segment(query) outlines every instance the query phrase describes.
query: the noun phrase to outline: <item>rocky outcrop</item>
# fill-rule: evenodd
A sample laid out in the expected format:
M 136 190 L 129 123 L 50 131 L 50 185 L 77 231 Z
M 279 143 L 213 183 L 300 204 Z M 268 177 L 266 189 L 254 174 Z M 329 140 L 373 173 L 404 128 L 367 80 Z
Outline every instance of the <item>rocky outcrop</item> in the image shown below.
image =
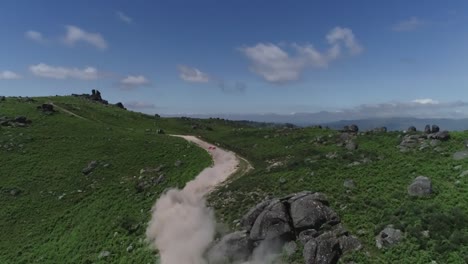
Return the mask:
M 47 103 L 43 104 L 37 107 L 37 109 L 41 111 L 46 114 L 51 114 L 56 112 L 54 108 L 54 105 L 50 104 L 45 104 Z
M 119 102 L 116 104 L 115 105 L 115 106 L 121 109 L 126 110 L 128 110 L 124 107 L 123 103 Z
M 348 126 L 344 126 L 344 127 L 342 131 L 342 132 L 357 133 L 359 132 L 359 129 L 357 125 L 353 124 Z
M 444 130 L 445 131 L 442 131 L 430 134 L 428 136 L 429 139 L 438 139 L 444 141 L 450 139 L 450 135 L 448 131 Z
M 0 126 L 17 127 L 24 127 L 32 123 L 32 121 L 28 119 L 24 116 L 19 116 L 14 118 L 10 118 L 6 117 L 2 116 L 4 117 L 0 117 Z
M 431 128 L 429 124 L 427 125 L 426 125 L 424 129 L 424 133 L 429 134 L 431 133 Z
M 407 130 L 407 132 L 416 132 L 417 131 L 416 127 L 412 126 L 410 126 Z
M 303 255 L 305 263 L 336 263 L 343 254 L 350 251 L 361 249 L 362 245 L 356 237 L 349 234 L 342 225 L 339 216 L 329 206 L 326 196 L 321 193 L 304 192 L 292 194 L 282 198 L 268 199 L 251 208 L 242 218 L 240 222 L 244 230 L 232 233 L 223 237 L 211 247 L 207 254 L 210 264 L 225 263 L 229 261 L 236 261 L 241 262 L 249 260 L 255 250 L 265 244 L 276 245 L 279 250 L 286 245 L 292 246 L 291 241 L 297 241 L 304 245 Z

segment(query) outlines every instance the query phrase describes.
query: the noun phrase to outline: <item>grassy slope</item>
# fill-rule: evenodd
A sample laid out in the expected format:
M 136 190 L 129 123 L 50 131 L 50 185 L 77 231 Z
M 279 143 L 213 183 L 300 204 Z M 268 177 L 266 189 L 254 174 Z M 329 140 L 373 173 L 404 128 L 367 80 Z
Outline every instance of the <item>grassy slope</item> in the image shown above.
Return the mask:
M 461 172 L 468 169 L 468 160 L 456 161 L 451 158 L 452 153 L 463 148 L 463 140 L 468 138 L 468 132 L 452 132 L 452 139 L 441 144 L 442 152 L 437 152 L 432 148 L 402 154 L 396 147 L 400 141 L 398 132 L 358 136 L 357 141 L 360 147 L 357 151 L 350 152 L 336 144 L 339 133 L 335 131 L 308 128 L 291 130 L 247 128 L 235 128 L 225 125 L 223 121 L 208 120 L 200 122 L 200 127 L 209 126 L 217 128 L 213 131 L 193 130 L 209 141 L 220 142 L 227 148 L 235 151 L 250 160 L 256 169 L 251 173 L 238 179 L 223 187 L 211 196 L 211 203 L 217 210 L 219 217 L 229 224 L 240 218 L 249 208 L 268 195 L 280 196 L 299 191 L 308 190 L 324 192 L 329 198 L 332 206 L 340 215 L 346 227 L 364 242 L 366 250 L 346 257 L 342 260 L 353 260 L 360 263 L 428 263 L 435 259 L 438 263 L 467 263 L 468 257 L 468 180 L 458 177 Z M 402 244 L 388 250 L 382 251 L 376 249 L 374 236 L 388 224 L 393 224 L 406 232 L 406 238 Z M 429 198 L 417 199 L 409 197 L 406 192 L 407 187 L 418 174 L 431 177 L 435 194 Z M 357 188 L 348 193 L 343 186 L 344 179 L 352 179 L 356 182 Z M 266 160 L 282 161 L 285 165 L 268 171 Z M 349 167 L 346 165 L 364 158 L 372 159 L 372 163 Z M 331 152 L 338 152 L 338 159 L 327 159 L 325 155 Z M 327 144 L 314 144 L 316 137 L 323 137 Z M 420 233 L 424 230 L 430 230 L 430 238 L 426 238 Z M 288 262 L 301 263 L 301 256 L 297 256 Z M 463 169 L 458 171 L 454 170 L 455 165 L 462 165 Z
M 107 250 L 113 254 L 105 263 L 146 263 L 154 261 L 154 257 L 143 242 L 145 226 L 149 216 L 148 212 L 155 200 L 164 189 L 173 186 L 182 186 L 212 161 L 206 152 L 180 139 L 144 131 L 158 127 L 158 121 L 151 117 L 89 102 L 78 98 L 62 97 L 37 98 L 35 103 L 20 102 L 10 98 L 5 102 L 0 102 L 0 115 L 14 117 L 22 114 L 34 122 L 28 128 L 0 128 L 0 145 L 8 145 L 0 148 L 0 234 L 0 263 L 96 263 L 99 252 Z M 140 169 L 155 166 L 166 165 L 163 170 L 167 180 L 159 185 L 138 193 L 135 188 Z M 83 119 L 61 112 L 48 116 L 35 109 L 38 104 L 50 101 L 79 115 L 86 119 Z M 92 159 L 101 163 L 91 175 L 85 176 L 80 172 Z M 18 189 L 22 191 L 18 197 L 10 195 L 10 189 Z M 174 162 L 179 159 L 185 163 L 179 167 L 174 166 Z M 174 125 L 172 121 L 164 121 L 169 129 Z M 126 249 L 130 244 L 135 248 L 130 254 Z M 102 164 L 111 164 L 107 169 Z
M 95 262 L 101 249 L 114 253 L 111 263 L 146 263 L 152 261 L 151 253 L 139 242 L 144 228 L 130 234 L 123 227 L 137 223 L 144 224 L 148 219 L 147 211 L 164 187 L 181 185 L 209 163 L 209 158 L 197 148 L 186 148 L 187 144 L 179 139 L 145 133 L 146 129 L 162 128 L 170 133 L 197 134 L 212 142 L 217 143 L 246 157 L 256 168 L 247 175 L 235 178 L 211 196 L 210 201 L 215 208 L 220 219 L 229 224 L 240 217 L 253 205 L 268 195 L 278 196 L 304 190 L 320 191 L 326 193 L 333 207 L 340 215 L 346 227 L 363 241 L 366 250 L 343 258 L 361 263 L 428 263 L 432 260 L 442 263 L 466 263 L 468 248 L 468 187 L 466 178 L 459 178 L 460 171 L 453 170 L 454 165 L 462 165 L 464 170 L 468 170 L 468 160 L 455 161 L 450 157 L 454 151 L 463 149 L 463 141 L 468 135 L 464 132 L 453 133 L 453 140 L 442 143 L 443 153 L 437 153 L 432 148 L 401 154 L 396 147 L 400 140 L 398 132 L 358 136 L 359 149 L 351 153 L 336 145 L 338 131 L 309 129 L 282 130 L 270 128 L 251 128 L 223 120 L 155 119 L 147 116 L 89 103 L 75 99 L 55 97 L 47 99 L 93 121 L 80 120 L 61 113 L 55 116 L 43 116 L 33 110 L 35 105 L 11 103 L 0 104 L 0 111 L 14 116 L 24 112 L 35 121 L 30 128 L 2 129 L 0 135 L 3 142 L 13 137 L 15 142 L 24 142 L 24 150 L 1 151 L 0 188 L 16 186 L 26 191 L 17 198 L 2 193 L 0 219 L 8 219 L 6 223 L 0 222 L 0 231 L 10 239 L 0 241 L 0 263 L 59 262 L 64 259 L 76 263 Z M 140 168 L 162 164 L 167 164 L 168 182 L 145 193 L 135 193 L 133 176 L 137 175 Z M 375 248 L 374 236 L 387 224 L 394 224 L 405 231 L 407 237 L 400 245 L 382 252 Z M 435 193 L 431 198 L 417 199 L 408 197 L 405 189 L 418 174 L 432 178 Z M 99 168 L 92 176 L 86 177 L 79 172 L 93 158 L 113 164 L 111 169 Z M 358 187 L 348 193 L 343 186 L 344 179 L 353 179 Z M 285 165 L 267 171 L 268 160 L 282 161 Z M 372 159 L 371 163 L 350 167 L 346 165 L 364 158 Z M 186 163 L 181 169 L 170 165 L 182 155 Z M 288 263 L 302 263 L 300 254 L 296 254 Z M 337 151 L 337 159 L 325 159 L 325 154 Z M 127 253 L 126 248 L 130 243 L 137 247 L 133 253 Z M 328 143 L 314 144 L 317 136 L 323 137 Z M 430 230 L 430 238 L 424 238 L 420 233 L 424 230 Z M 63 192 L 68 193 L 61 201 L 56 198 Z M 79 188 L 86 191 L 80 194 L 71 192 Z

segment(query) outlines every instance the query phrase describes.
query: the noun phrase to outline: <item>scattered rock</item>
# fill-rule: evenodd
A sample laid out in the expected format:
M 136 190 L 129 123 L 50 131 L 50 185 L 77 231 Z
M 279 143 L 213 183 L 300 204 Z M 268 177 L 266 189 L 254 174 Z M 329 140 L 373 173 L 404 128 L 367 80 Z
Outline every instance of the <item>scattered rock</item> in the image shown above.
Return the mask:
M 430 195 L 432 192 L 432 186 L 431 181 L 428 177 L 422 176 L 418 176 L 408 188 L 408 194 L 411 196 L 420 196 L 418 197 Z
M 468 150 L 462 150 L 464 151 L 459 151 L 454 153 L 453 155 L 453 159 L 456 160 L 461 160 L 467 158 L 468 158 Z
M 88 167 L 83 168 L 82 172 L 84 175 L 88 175 L 89 174 L 97 167 L 98 163 L 97 161 L 92 161 L 86 166 Z
M 355 183 L 352 179 L 348 179 L 344 181 L 343 186 L 347 189 L 355 189 L 356 187 Z
M 39 106 L 38 105 L 37 109 L 42 111 L 43 113 L 47 114 L 51 114 L 56 112 L 53 105 L 51 104 L 43 104 Z
M 160 129 L 157 129 L 156 132 L 158 134 L 165 134 L 164 130 Z
M 134 248 L 132 244 L 130 244 L 126 249 L 126 251 L 130 253 L 131 252 L 132 252 Z
M 403 236 L 402 231 L 398 229 L 393 228 L 393 226 L 388 226 L 378 234 L 376 238 L 376 244 L 377 248 L 381 249 L 382 248 L 387 248 L 392 246 L 398 243 L 402 240 Z
M 98 256 L 98 260 L 99 259 L 110 257 L 111 253 L 108 251 L 101 251 Z
M 440 128 L 436 125 L 432 125 L 431 132 L 431 133 L 435 133 L 439 132 Z
M 453 169 L 454 170 L 456 170 L 457 171 L 462 169 L 464 167 L 461 165 L 456 165 L 458 166 L 454 166 Z
M 285 184 L 287 182 L 286 178 L 282 177 L 280 177 L 279 182 L 281 184 Z
M 177 160 L 174 164 L 174 166 L 178 167 L 182 165 L 184 163 L 180 160 Z
M 460 178 L 464 177 L 468 175 L 468 170 L 466 170 L 462 172 L 459 176 Z
M 346 145 L 346 149 L 350 150 L 351 151 L 356 150 L 358 148 L 358 144 L 356 142 L 352 141 L 348 142 Z
M 21 190 L 16 188 L 12 188 L 9 192 L 11 196 L 15 196 L 15 197 L 21 194 Z

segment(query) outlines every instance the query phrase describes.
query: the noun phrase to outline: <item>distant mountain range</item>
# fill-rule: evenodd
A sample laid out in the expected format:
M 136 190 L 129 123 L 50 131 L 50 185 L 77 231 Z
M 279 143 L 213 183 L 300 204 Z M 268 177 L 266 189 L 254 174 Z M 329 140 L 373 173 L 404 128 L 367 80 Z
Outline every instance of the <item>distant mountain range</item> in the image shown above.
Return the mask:
M 389 130 L 405 130 L 410 126 L 414 126 L 419 130 L 424 130 L 425 125 L 430 125 L 434 124 L 438 125 L 441 129 L 455 131 L 468 130 L 468 118 L 459 119 L 439 118 L 425 118 L 403 117 L 366 118 L 358 119 L 339 119 L 344 117 L 338 113 L 325 111 L 314 113 L 295 113 L 290 115 L 272 114 L 229 114 L 207 115 L 187 115 L 188 117 L 199 118 L 221 118 L 231 120 L 245 120 L 257 122 L 276 123 L 290 123 L 299 126 L 305 126 L 318 125 L 327 126 L 334 129 L 340 129 L 346 125 L 355 124 L 363 131 L 384 126 Z

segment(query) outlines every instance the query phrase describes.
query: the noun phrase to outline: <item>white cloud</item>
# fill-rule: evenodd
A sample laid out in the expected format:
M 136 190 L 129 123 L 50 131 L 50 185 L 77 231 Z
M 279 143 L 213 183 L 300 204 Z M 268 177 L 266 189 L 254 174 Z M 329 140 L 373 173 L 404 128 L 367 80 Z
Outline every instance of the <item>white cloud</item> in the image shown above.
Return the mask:
M 64 38 L 64 42 L 69 45 L 73 45 L 78 42 L 85 42 L 98 48 L 99 49 L 103 50 L 107 48 L 107 43 L 103 37 L 98 33 L 89 33 L 78 27 L 70 25 L 66 26 L 66 28 L 67 32 Z
M 57 66 L 52 66 L 42 63 L 38 63 L 40 64 L 30 66 L 29 69 L 33 74 L 40 77 L 58 79 L 66 79 L 73 78 L 71 79 L 92 80 L 97 79 L 99 76 L 97 69 L 93 67 L 86 67 L 82 69 L 76 68 L 69 68 Z
M 0 72 L 0 80 L 10 80 L 21 79 L 22 77 L 18 74 L 14 72 L 7 70 L 6 71 Z
M 416 99 L 412 101 L 412 103 L 423 104 L 439 104 L 439 101 L 428 98 L 423 98 L 425 99 Z
M 29 39 L 37 42 L 42 43 L 46 41 L 42 34 L 43 33 L 41 33 L 37 31 L 30 30 L 26 32 L 25 33 L 25 37 Z
M 330 31 L 327 35 L 326 37 L 329 44 L 334 45 L 332 49 L 334 49 L 336 53 L 339 49 L 340 42 L 344 42 L 345 46 L 349 49 L 350 53 L 354 55 L 357 54 L 361 53 L 363 50 L 362 46 L 357 42 L 353 33 L 350 29 L 346 28 L 336 27 Z M 337 48 L 334 47 L 339 47 Z
M 125 89 L 132 89 L 141 86 L 147 85 L 150 83 L 148 79 L 142 75 L 138 75 L 134 76 L 132 75 L 130 75 L 120 81 L 121 86 Z
M 189 82 L 201 83 L 205 83 L 210 81 L 210 76 L 196 68 L 190 67 L 183 65 L 179 65 L 178 67 L 179 73 L 179 77 L 183 80 Z
M 126 104 L 124 105 L 130 109 L 153 109 L 157 107 L 152 103 L 145 102 L 141 101 L 134 101 L 130 102 L 124 103 Z
M 331 62 L 339 58 L 342 54 L 343 46 L 348 50 L 351 55 L 356 55 L 362 52 L 363 48 L 356 39 L 352 31 L 347 28 L 335 27 L 325 36 L 330 46 L 327 51 L 323 52 L 318 51 L 313 45 L 309 44 L 302 45 L 294 43 L 288 45 L 294 52 L 289 51 L 271 43 L 259 43 L 254 46 L 240 48 L 241 52 L 251 61 L 250 70 L 264 78 L 267 82 L 279 83 L 298 80 L 302 72 L 308 67 L 321 68 L 327 68 Z
M 394 31 L 400 32 L 409 31 L 413 31 L 418 29 L 426 24 L 426 22 L 416 17 L 412 17 L 406 20 L 400 21 L 394 25 L 393 25 L 391 29 Z
M 133 19 L 124 13 L 120 11 L 117 11 L 116 14 L 119 19 L 124 22 L 128 24 L 131 24 L 133 21 Z

